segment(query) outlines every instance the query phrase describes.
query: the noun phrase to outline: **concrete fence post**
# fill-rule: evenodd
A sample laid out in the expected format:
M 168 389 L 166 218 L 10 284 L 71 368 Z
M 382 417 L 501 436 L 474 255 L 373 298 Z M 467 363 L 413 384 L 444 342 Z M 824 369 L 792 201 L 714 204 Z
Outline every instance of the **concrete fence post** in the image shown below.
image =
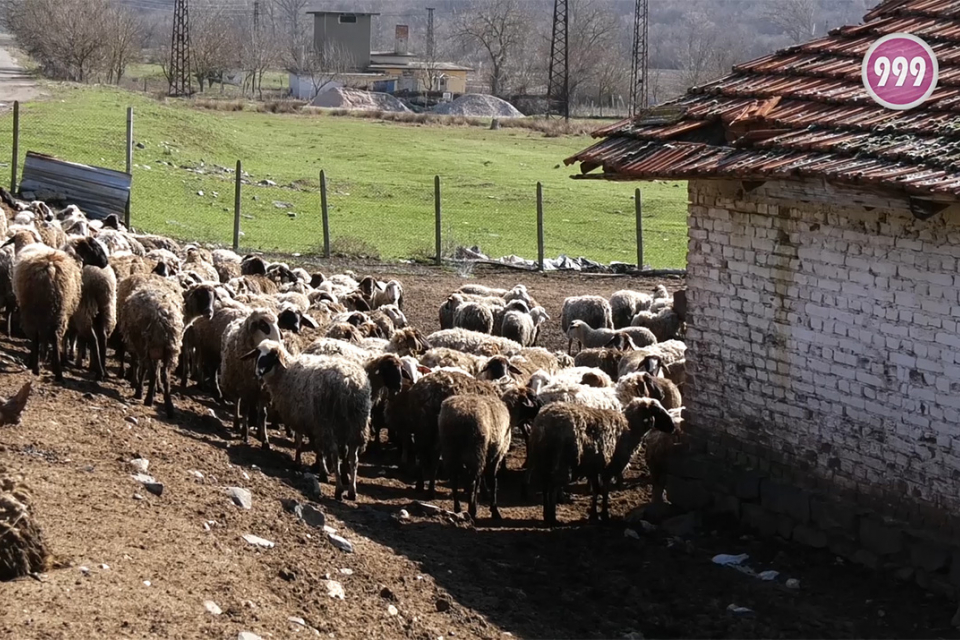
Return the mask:
M 241 207 L 241 194 L 242 164 L 239 159 L 236 164 L 235 187 L 234 216 L 233 243 L 233 250 L 238 252 L 239 248 L 240 229 Z

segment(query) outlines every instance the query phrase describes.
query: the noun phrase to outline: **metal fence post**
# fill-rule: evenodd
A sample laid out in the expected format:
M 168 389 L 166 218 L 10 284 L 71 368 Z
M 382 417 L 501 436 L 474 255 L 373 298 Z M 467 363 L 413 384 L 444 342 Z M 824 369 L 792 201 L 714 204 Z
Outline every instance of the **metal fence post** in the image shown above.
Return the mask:
M 642 204 L 641 191 L 638 187 L 635 191 L 635 212 L 636 218 L 637 266 L 638 270 L 643 270 L 643 241 L 642 218 Z
M 133 107 L 128 106 L 126 117 L 126 174 L 132 174 L 133 158 Z M 124 223 L 129 229 L 130 223 L 130 212 L 132 193 L 132 180 L 131 182 L 131 192 L 129 193 L 125 209 Z
M 12 150 L 11 173 L 11 178 L 10 189 L 11 193 L 16 193 L 18 170 L 19 144 L 19 116 L 20 106 L 19 101 L 15 101 L 13 111 L 13 131 Z
M 321 208 L 323 239 L 323 252 L 324 258 L 330 258 L 329 220 L 328 216 L 327 185 L 325 173 L 322 169 L 320 172 L 320 188 Z
M 543 216 L 543 196 L 542 183 L 538 181 L 536 194 L 537 214 L 537 233 L 538 255 L 538 267 L 539 271 L 544 271 L 544 239 Z
M 242 165 L 239 159 L 236 164 L 235 190 L 234 215 L 233 246 L 234 252 L 239 250 L 240 227 L 241 205 L 241 187 Z
M 435 227 L 435 233 L 436 255 L 435 261 L 437 266 L 442 265 L 442 220 L 441 197 L 441 180 L 439 175 L 436 175 L 434 183 Z

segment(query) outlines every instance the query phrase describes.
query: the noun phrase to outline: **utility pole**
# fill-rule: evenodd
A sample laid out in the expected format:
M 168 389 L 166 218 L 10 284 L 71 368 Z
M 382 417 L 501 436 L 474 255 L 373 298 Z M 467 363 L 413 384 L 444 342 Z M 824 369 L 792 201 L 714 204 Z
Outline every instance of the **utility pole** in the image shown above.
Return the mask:
M 435 58 L 435 45 L 434 8 L 428 7 L 426 9 L 428 13 L 427 41 L 426 48 L 426 57 L 428 61 L 433 61 Z
M 548 114 L 557 113 L 563 115 L 566 120 L 570 118 L 569 97 L 569 52 L 568 43 L 569 23 L 568 0 L 554 0 L 553 24 L 552 28 L 551 51 L 547 96 L 548 100 Z
M 189 52 L 189 29 L 187 0 L 175 0 L 171 46 L 169 96 L 187 96 L 192 93 L 190 79 Z
M 253 4 L 253 20 L 254 32 L 258 34 L 260 33 L 261 9 L 259 0 L 255 0 Z
M 635 9 L 631 87 L 630 113 L 634 116 L 649 106 L 648 78 L 649 72 L 648 64 L 649 20 L 649 13 L 648 0 L 636 0 Z

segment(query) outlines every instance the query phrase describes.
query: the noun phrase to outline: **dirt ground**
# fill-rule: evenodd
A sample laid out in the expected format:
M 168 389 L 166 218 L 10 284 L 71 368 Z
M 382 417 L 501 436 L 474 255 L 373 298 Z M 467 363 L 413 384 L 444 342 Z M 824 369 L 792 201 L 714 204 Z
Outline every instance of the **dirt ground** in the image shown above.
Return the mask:
M 241 442 L 228 428 L 226 411 L 191 389 L 174 395 L 179 415 L 173 420 L 132 400 L 130 388 L 114 379 L 100 386 L 72 368 L 63 387 L 54 385 L 48 373 L 36 385 L 20 426 L 0 427 L 0 464 L 25 475 L 34 497 L 34 508 L 59 566 L 41 577 L 0 584 L 0 638 L 235 638 L 243 630 L 265 637 L 435 638 L 816 637 L 958 637 L 947 625 L 956 605 L 884 576 L 840 562 L 830 554 L 771 540 L 761 541 L 709 522 L 679 543 L 659 531 L 649 533 L 618 518 L 648 500 L 647 480 L 642 468 L 629 471 L 624 488 L 611 496 L 615 521 L 600 525 L 586 523 L 587 498 L 579 486 L 572 504 L 560 507 L 561 526 L 551 530 L 540 527 L 538 506 L 519 500 L 519 455 L 511 455 L 502 485 L 503 523 L 492 524 L 482 503 L 477 525 L 423 513 L 408 479 L 398 472 L 392 451 L 363 458 L 358 503 L 318 500 L 330 526 L 353 544 L 354 554 L 341 551 L 284 509 L 284 501 L 311 502 L 307 485 L 292 469 L 292 443 L 276 434 L 271 452 Z M 624 287 L 648 290 L 660 281 L 474 271 L 474 281 L 499 287 L 523 281 L 556 320 L 564 296 L 590 292 L 605 295 Z M 427 332 L 437 330 L 437 307 L 463 280 L 457 273 L 402 273 L 409 319 Z M 23 340 L 1 340 L 0 393 L 8 395 L 31 377 L 21 364 L 27 354 Z M 751 568 L 779 570 L 778 580 L 769 583 L 710 562 L 715 553 L 748 553 Z M 161 497 L 150 494 L 131 477 L 130 458 L 148 458 L 150 474 L 165 486 Z M 234 507 L 223 488 L 246 487 L 253 495 L 252 510 Z M 545 347 L 566 347 L 555 321 L 544 336 Z M 274 541 L 276 547 L 262 550 L 242 540 L 244 533 Z M 342 583 L 344 601 L 327 596 L 326 579 Z M 452 508 L 446 485 L 440 484 L 437 505 Z M 732 603 L 754 613 L 739 616 L 727 610 Z M 204 609 L 209 599 L 223 611 L 215 616 Z M 801 581 L 798 590 L 785 587 L 787 577 Z M 677 279 L 663 281 L 672 290 L 683 284 Z

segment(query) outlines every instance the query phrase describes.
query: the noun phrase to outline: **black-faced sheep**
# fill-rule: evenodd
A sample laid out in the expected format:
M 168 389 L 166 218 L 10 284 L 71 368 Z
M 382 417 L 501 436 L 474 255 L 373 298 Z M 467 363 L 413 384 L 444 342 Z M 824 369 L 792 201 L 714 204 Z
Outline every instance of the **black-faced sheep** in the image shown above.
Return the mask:
M 435 332 L 426 338 L 431 347 L 442 347 L 454 349 L 480 356 L 490 356 L 500 354 L 509 356 L 518 355 L 522 350 L 522 346 L 514 341 L 499 337 L 462 329 L 456 328 Z
M 509 450 L 511 439 L 511 426 L 531 422 L 539 411 L 540 402 L 530 390 L 520 388 L 509 391 L 502 399 L 491 396 L 471 395 L 458 395 L 443 400 L 438 419 L 439 438 L 445 467 L 450 477 L 455 512 L 460 513 L 459 486 L 462 478 L 468 501 L 468 512 L 472 518 L 476 518 L 478 493 L 482 475 L 486 477 L 486 486 L 490 500 L 491 517 L 496 520 L 502 519 L 497 502 L 497 474 Z
M 398 358 L 388 359 L 373 365 L 373 373 L 360 365 L 341 358 L 303 355 L 295 358 L 278 342 L 267 340 L 241 358 L 248 359 L 256 358 L 255 376 L 263 381 L 282 420 L 297 432 L 299 436 L 308 435 L 318 449 L 318 456 L 325 456 L 334 466 L 336 480 L 335 499 L 341 500 L 346 490 L 348 499 L 355 500 L 357 495 L 356 480 L 358 457 L 366 445 L 368 424 L 372 403 L 372 377 L 379 377 L 379 382 L 395 390 L 400 388 L 401 373 Z
M 566 332 L 568 337 L 571 341 L 576 340 L 580 348 L 598 348 L 610 346 L 621 336 L 629 336 L 630 344 L 636 347 L 642 347 L 657 343 L 656 337 L 650 330 L 642 327 L 628 327 L 616 330 L 610 329 L 594 329 L 581 320 L 572 320 Z
M 668 433 L 673 432 L 675 425 L 672 416 L 655 400 L 644 398 L 632 401 L 623 412 L 591 408 L 576 404 L 558 403 L 543 407 L 533 424 L 528 451 L 528 466 L 531 477 L 540 481 L 543 493 L 543 520 L 549 524 L 556 523 L 556 506 L 560 490 L 571 480 L 585 478 L 589 481 L 593 495 L 590 510 L 590 520 L 596 519 L 598 497 L 602 494 L 601 518 L 609 518 L 609 492 L 613 478 L 625 469 L 648 430 L 655 429 Z
M 475 394 L 496 397 L 500 395 L 496 387 L 489 382 L 478 380 L 468 375 L 454 372 L 439 371 L 424 376 L 411 388 L 407 403 L 408 414 L 399 434 L 402 444 L 409 446 L 410 435 L 415 443 L 419 473 L 416 485 L 417 491 L 423 491 L 425 482 L 428 482 L 428 497 L 432 499 L 435 494 L 435 482 L 440 456 L 438 436 L 438 419 L 442 402 L 449 397 L 456 395 Z
M 680 319 L 671 306 L 665 306 L 657 311 L 642 311 L 637 313 L 632 319 L 631 324 L 634 327 L 644 327 L 650 330 L 659 342 L 675 339 L 682 323 Z
M 136 355 L 137 363 L 135 386 L 135 399 L 143 398 L 142 388 L 145 375 L 149 374 L 148 392 L 143 404 L 152 406 L 155 395 L 159 370 L 159 379 L 163 389 L 164 404 L 168 417 L 174 417 L 174 408 L 170 392 L 169 375 L 178 362 L 184 327 L 198 317 L 211 317 L 214 311 L 215 295 L 210 285 L 196 285 L 186 291 L 182 290 L 176 282 L 152 275 L 126 298 L 121 309 L 120 318 L 121 333 L 128 349 Z
M 252 369 L 240 360 L 264 340 L 281 341 L 276 315 L 268 309 L 259 308 L 250 311 L 243 317 L 232 322 L 223 334 L 221 348 L 220 385 L 224 398 L 233 403 L 234 413 L 234 428 L 239 430 L 246 443 L 248 436 L 249 425 L 252 421 L 257 429 L 257 434 L 264 448 L 270 448 L 265 426 L 265 404 L 260 387 Z
M 561 309 L 561 329 L 568 338 L 568 353 L 571 352 L 573 339 L 569 337 L 568 330 L 573 320 L 581 320 L 593 329 L 613 329 L 612 312 L 609 301 L 599 296 L 588 295 L 584 296 L 569 297 L 565 299 Z
M 609 300 L 612 312 L 613 328 L 618 329 L 630 326 L 631 321 L 638 312 L 649 309 L 654 298 L 649 294 L 631 290 L 620 290 L 611 295 Z
M 21 327 L 31 343 L 30 366 L 35 375 L 39 375 L 42 345 L 51 348 L 53 368 L 56 380 L 62 382 L 61 348 L 70 318 L 76 311 L 81 299 L 82 283 L 82 266 L 108 267 L 108 258 L 103 245 L 94 239 L 85 237 L 72 240 L 64 246 L 64 250 L 58 250 L 34 244 L 25 248 L 16 258 L 13 277 L 14 289 L 20 311 Z

